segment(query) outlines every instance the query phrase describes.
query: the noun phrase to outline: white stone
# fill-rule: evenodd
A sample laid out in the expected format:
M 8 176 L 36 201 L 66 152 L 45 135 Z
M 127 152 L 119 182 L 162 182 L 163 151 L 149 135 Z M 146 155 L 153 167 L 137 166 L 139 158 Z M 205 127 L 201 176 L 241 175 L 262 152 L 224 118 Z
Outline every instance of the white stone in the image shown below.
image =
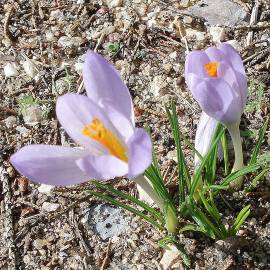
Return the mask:
M 180 2 L 180 6 L 186 8 L 190 5 L 190 0 L 181 0 Z
M 109 8 L 114 8 L 122 6 L 122 2 L 124 1 L 120 0 L 107 0 L 107 4 Z
M 235 49 L 239 52 L 240 52 L 242 48 L 240 43 L 236 40 L 230 40 L 225 42 L 229 44 Z
M 9 129 L 13 128 L 16 124 L 17 120 L 15 116 L 11 116 L 7 117 L 4 121 L 5 124 L 8 129 Z
M 22 111 L 23 118 L 25 123 L 29 125 L 34 125 L 40 122 L 43 118 L 42 112 L 41 108 L 37 105 L 33 105 L 27 108 Z
M 218 43 L 225 40 L 226 36 L 226 29 L 222 27 L 215 26 L 211 26 L 209 31 L 211 36 L 212 36 L 212 40 L 216 43 Z
M 166 78 L 164 76 L 160 75 L 156 76 L 155 76 L 152 82 L 151 87 L 152 92 L 154 96 L 154 97 L 158 97 L 162 94 L 161 91 L 163 89 L 167 87 L 167 85 Z
M 19 69 L 18 65 L 14 63 L 7 63 L 4 67 L 4 73 L 5 77 L 15 77 L 19 75 L 18 71 Z
M 193 38 L 197 40 L 198 41 L 204 41 L 205 39 L 205 32 L 198 31 L 194 29 L 188 28 L 186 30 L 186 37 L 189 38 Z
M 169 270 L 173 263 L 175 263 L 176 260 L 180 258 L 180 256 L 179 252 L 175 246 L 169 245 L 170 250 L 165 250 L 165 253 L 164 253 L 162 258 L 160 262 L 160 266 L 161 265 L 163 270 Z
M 16 129 L 16 131 L 18 131 L 22 137 L 28 137 L 31 133 L 31 131 L 25 127 L 21 126 L 17 126 Z
M 76 72 L 80 75 L 82 74 L 83 66 L 85 64 L 81 63 L 75 63 L 74 67 Z
M 63 12 L 60 10 L 59 9 L 51 11 L 50 16 L 51 17 L 57 19 L 59 19 L 63 17 Z
M 46 41 L 49 41 L 50 42 L 55 40 L 55 38 L 54 34 L 50 31 L 46 31 L 45 33 Z
M 30 78 L 34 78 L 37 74 L 38 73 L 37 69 L 35 65 L 32 61 L 27 60 L 23 62 L 22 65 L 25 72 Z
M 58 43 L 59 46 L 65 48 L 79 47 L 82 44 L 83 40 L 81 37 L 73 37 L 63 36 L 59 38 Z
M 40 193 L 47 194 L 47 195 L 51 193 L 51 190 L 55 187 L 50 185 L 45 184 L 41 184 L 38 188 L 38 190 Z
M 44 202 L 42 205 L 42 210 L 48 212 L 54 212 L 59 209 L 60 205 L 56 203 Z

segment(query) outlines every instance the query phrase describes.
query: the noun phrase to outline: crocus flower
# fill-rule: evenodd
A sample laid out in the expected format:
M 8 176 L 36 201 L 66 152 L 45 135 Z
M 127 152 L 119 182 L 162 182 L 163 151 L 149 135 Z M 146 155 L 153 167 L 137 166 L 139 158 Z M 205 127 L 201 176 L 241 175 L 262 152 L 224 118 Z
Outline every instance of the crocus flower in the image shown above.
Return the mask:
M 247 79 L 245 73 L 244 66 L 240 56 L 230 44 L 222 43 L 216 48 L 210 47 L 204 51 L 192 51 L 187 57 L 185 65 L 185 75 L 187 84 L 193 95 L 199 104 L 201 108 L 207 115 L 224 124 L 228 129 L 231 135 L 234 144 L 235 160 L 233 171 L 238 170 L 243 167 L 243 158 L 239 127 L 240 119 L 244 109 L 247 99 Z M 235 182 L 235 186 L 238 187 L 243 183 L 241 179 Z
M 152 143 L 148 134 L 143 128 L 135 128 L 134 121 L 133 104 L 128 90 L 115 68 L 110 64 L 99 54 L 89 51 L 86 55 L 85 63 L 83 69 L 83 79 L 88 96 L 76 94 L 65 94 L 57 99 L 56 108 L 57 117 L 62 126 L 68 134 L 80 147 L 67 147 L 51 145 L 33 145 L 25 146 L 12 156 L 10 160 L 14 167 L 23 175 L 35 182 L 57 186 L 66 186 L 86 182 L 90 179 L 101 180 L 108 180 L 116 177 L 125 176 L 134 180 L 155 197 L 152 188 L 146 180 L 141 176 L 152 161 Z

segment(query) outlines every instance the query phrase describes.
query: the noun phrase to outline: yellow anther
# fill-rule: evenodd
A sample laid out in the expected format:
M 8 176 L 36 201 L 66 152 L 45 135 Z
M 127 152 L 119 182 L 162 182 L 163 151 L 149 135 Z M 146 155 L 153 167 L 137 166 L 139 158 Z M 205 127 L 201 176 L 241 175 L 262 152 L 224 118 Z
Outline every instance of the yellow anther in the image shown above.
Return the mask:
M 217 77 L 217 74 L 218 62 L 210 62 L 206 64 L 204 64 L 204 68 L 205 68 L 207 72 L 210 77 Z
M 128 160 L 126 148 L 115 134 L 110 130 L 105 127 L 102 122 L 98 118 L 94 118 L 91 123 L 85 126 L 82 131 L 82 134 L 87 136 L 92 139 L 98 142 L 108 149 L 111 154 L 124 161 L 127 162 Z

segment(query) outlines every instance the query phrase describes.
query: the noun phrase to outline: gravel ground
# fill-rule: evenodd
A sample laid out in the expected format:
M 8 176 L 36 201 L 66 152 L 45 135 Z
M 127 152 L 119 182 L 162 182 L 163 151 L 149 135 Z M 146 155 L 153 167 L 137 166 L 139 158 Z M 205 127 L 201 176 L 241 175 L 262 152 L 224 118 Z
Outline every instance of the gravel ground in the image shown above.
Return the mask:
M 193 142 L 200 110 L 186 87 L 183 75 L 184 62 L 186 50 L 202 49 L 222 41 L 229 41 L 241 54 L 244 59 L 249 80 L 249 100 L 242 122 L 244 153 L 247 161 L 260 127 L 269 115 L 270 93 L 270 5 L 268 0 L 259 1 L 258 10 L 256 3 L 248 0 L 204 1 L 169 0 L 165 1 L 122 0 L 84 1 L 8 0 L 0 3 L 1 39 L 0 54 L 0 160 L 1 168 L 0 197 L 0 269 L 162 269 L 160 263 L 163 251 L 156 242 L 164 236 L 137 217 L 87 196 L 87 184 L 75 188 L 55 189 L 48 194 L 44 193 L 44 188 L 30 182 L 16 173 L 9 163 L 9 156 L 24 145 L 36 143 L 73 145 L 57 121 L 55 113 L 55 101 L 58 96 L 68 92 L 83 92 L 81 72 L 84 54 L 89 48 L 94 49 L 113 62 L 127 84 L 133 97 L 137 126 L 150 126 L 153 140 L 163 172 L 167 175 L 166 182 L 173 192 L 175 188 L 174 165 L 175 154 L 173 142 L 163 106 L 172 99 L 176 100 L 181 131 Z M 252 213 L 240 231 L 237 238 L 215 242 L 195 233 L 189 233 L 182 236 L 182 241 L 192 261 L 191 269 L 270 269 L 270 178 L 269 173 L 249 196 L 241 192 L 230 194 L 225 192 L 218 198 L 220 210 L 226 222 L 230 222 L 243 205 L 251 204 Z M 117 179 L 115 185 L 133 195 L 137 193 L 135 185 L 124 179 Z M 261 152 L 269 151 L 270 133 L 268 128 Z M 193 164 L 193 156 L 186 145 L 184 149 L 191 171 Z M 259 13 L 253 27 L 248 27 L 256 9 Z M 184 269 L 180 259 L 170 269 Z M 252 177 L 246 181 L 247 186 Z

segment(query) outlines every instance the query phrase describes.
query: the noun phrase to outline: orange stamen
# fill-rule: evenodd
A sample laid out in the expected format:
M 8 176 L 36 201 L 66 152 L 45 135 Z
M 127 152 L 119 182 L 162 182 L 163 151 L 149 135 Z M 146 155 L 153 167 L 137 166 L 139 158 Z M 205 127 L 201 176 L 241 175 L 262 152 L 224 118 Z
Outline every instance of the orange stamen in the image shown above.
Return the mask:
M 217 77 L 217 74 L 218 62 L 210 62 L 206 64 L 204 64 L 204 68 L 205 68 L 207 72 L 210 77 Z
M 128 159 L 125 146 L 122 143 L 116 135 L 111 131 L 105 127 L 104 126 L 102 122 L 98 118 L 94 118 L 91 123 L 85 126 L 82 131 L 82 134 L 87 136 L 92 139 L 98 142 L 107 148 L 111 154 L 122 160 L 126 162 L 128 161 Z

